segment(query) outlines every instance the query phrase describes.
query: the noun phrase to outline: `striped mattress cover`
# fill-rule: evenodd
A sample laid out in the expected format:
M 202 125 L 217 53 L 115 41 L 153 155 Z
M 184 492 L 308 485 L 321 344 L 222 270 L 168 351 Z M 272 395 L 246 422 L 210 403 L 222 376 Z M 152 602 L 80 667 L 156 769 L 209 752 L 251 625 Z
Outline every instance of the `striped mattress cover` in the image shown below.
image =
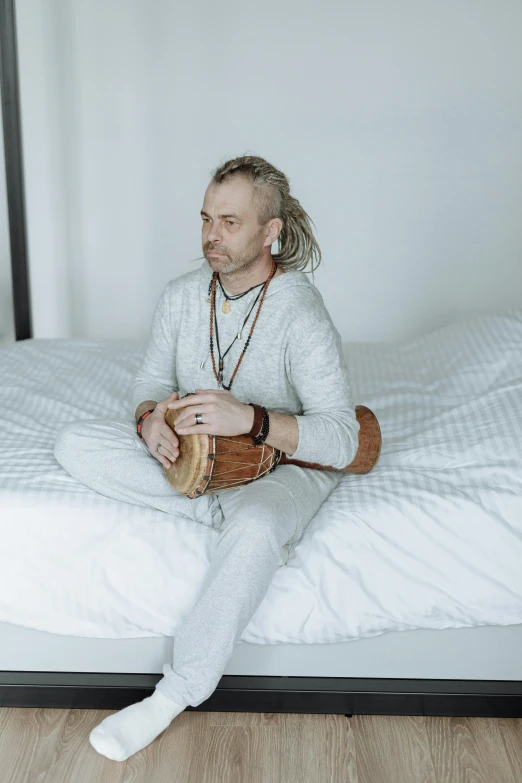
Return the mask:
M 405 343 L 344 343 L 356 403 L 368 406 L 378 418 L 382 432 L 382 452 L 376 467 L 367 475 L 346 474 L 313 519 L 286 564 L 277 571 L 266 595 L 240 640 L 259 644 L 340 642 L 379 635 L 388 631 L 522 624 L 522 308 L 472 316 Z M 57 430 L 70 420 L 99 417 L 102 409 L 108 418 L 133 417 L 128 395 L 145 346 L 134 341 L 106 340 L 28 339 L 0 348 L 0 395 L 2 418 L 0 454 L 0 621 L 64 635 L 105 638 L 173 636 L 194 604 L 216 543 L 217 531 L 181 517 L 107 498 L 76 482 L 54 459 L 53 445 Z

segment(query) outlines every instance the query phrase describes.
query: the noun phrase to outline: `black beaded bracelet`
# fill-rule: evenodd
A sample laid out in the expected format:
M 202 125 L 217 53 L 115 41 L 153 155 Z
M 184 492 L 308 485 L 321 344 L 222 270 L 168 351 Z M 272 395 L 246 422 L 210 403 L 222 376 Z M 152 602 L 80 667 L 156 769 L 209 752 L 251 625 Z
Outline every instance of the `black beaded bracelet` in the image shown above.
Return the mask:
M 261 430 L 258 436 L 253 437 L 254 445 L 260 445 L 264 443 L 269 433 L 269 417 L 268 412 L 266 408 L 262 406 L 262 413 L 263 417 Z

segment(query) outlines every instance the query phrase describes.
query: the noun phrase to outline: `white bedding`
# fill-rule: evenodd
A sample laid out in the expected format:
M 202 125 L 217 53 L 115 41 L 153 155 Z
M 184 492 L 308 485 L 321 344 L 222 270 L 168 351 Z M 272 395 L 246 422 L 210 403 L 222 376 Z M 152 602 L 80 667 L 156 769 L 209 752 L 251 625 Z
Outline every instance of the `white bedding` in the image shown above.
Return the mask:
M 388 631 L 522 623 L 522 309 L 512 309 L 445 326 L 406 344 L 351 343 L 345 346 L 356 403 L 371 407 L 380 422 L 383 440 L 380 461 L 369 475 L 346 475 L 313 519 L 286 565 L 278 569 L 266 596 L 240 639 L 252 643 L 330 643 L 374 636 Z M 144 345 L 132 342 L 30 339 L 0 349 L 0 399 L 2 414 L 0 450 L 0 621 L 65 635 L 110 638 L 174 635 L 196 599 L 218 532 L 188 519 L 106 498 L 75 482 L 53 458 L 55 432 L 70 419 L 132 416 L 128 396 Z

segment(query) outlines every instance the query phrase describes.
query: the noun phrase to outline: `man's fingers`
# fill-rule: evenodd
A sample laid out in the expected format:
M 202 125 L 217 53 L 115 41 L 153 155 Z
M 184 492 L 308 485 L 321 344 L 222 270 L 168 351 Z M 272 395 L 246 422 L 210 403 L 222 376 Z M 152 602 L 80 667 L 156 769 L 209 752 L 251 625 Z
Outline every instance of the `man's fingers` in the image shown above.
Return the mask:
M 174 444 L 169 440 L 165 437 L 158 439 L 161 446 L 161 454 L 162 454 L 173 461 L 179 454 L 179 450 L 178 446 Z
M 162 450 L 161 452 L 155 451 L 154 455 L 164 466 L 168 468 L 172 466 L 170 465 L 175 462 L 175 459 L 171 457 L 171 458 L 168 457 L 163 454 L 164 449 L 161 446 Z
M 166 412 L 168 402 L 176 401 L 178 398 L 178 392 L 173 392 L 170 396 L 161 401 L 157 403 L 156 408 L 161 411 L 165 414 Z
M 169 459 L 173 462 L 175 458 L 174 455 L 170 452 L 169 448 L 164 445 L 165 444 L 160 444 L 160 446 L 158 450 L 157 451 L 158 455 L 163 458 Z
M 165 439 L 175 448 L 179 448 L 179 439 L 173 429 L 169 427 L 168 431 L 161 431 L 161 436 Z
M 167 430 L 161 432 L 162 438 L 162 442 L 165 443 L 165 440 L 168 441 L 168 448 L 173 452 L 175 456 L 179 455 L 179 439 L 175 432 L 170 428 L 167 424 Z
M 159 431 L 156 436 L 151 436 L 151 452 L 165 468 L 170 468 L 179 455 L 179 440 L 176 434 L 170 426 L 166 425 L 168 429 Z M 156 407 L 165 417 L 168 402 L 178 400 L 179 394 L 176 390 L 166 399 L 158 403 Z M 160 451 L 158 451 L 158 442 L 160 445 Z

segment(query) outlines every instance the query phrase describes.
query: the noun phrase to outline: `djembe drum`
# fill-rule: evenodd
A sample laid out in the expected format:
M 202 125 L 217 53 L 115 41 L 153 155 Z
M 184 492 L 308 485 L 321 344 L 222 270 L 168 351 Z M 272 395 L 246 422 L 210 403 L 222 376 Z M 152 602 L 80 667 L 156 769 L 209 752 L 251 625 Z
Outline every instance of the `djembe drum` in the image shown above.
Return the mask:
M 354 459 L 349 465 L 341 469 L 291 459 L 283 452 L 267 444 L 255 445 L 249 435 L 225 436 L 206 434 L 176 434 L 179 440 L 179 455 L 170 468 L 163 466 L 166 477 L 173 488 L 191 499 L 204 495 L 233 489 L 252 482 L 274 471 L 278 465 L 293 464 L 303 467 L 340 472 L 363 474 L 371 471 L 379 459 L 382 441 L 380 427 L 376 417 L 370 408 L 358 404 L 355 408 L 356 418 L 360 425 L 358 450 Z M 174 430 L 173 423 L 183 408 L 167 409 L 164 420 Z

